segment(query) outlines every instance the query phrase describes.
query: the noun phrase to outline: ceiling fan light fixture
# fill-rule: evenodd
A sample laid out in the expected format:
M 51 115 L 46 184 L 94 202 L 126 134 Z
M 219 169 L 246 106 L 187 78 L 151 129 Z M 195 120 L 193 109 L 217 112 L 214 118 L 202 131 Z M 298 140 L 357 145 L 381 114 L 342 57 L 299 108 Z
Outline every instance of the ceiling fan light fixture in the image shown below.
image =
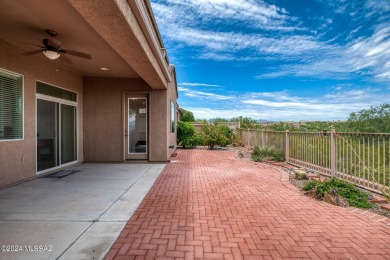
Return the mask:
M 44 52 L 43 50 L 43 54 L 48 58 L 52 60 L 58 59 L 60 56 L 61 55 L 57 52 L 49 50 L 45 50 Z

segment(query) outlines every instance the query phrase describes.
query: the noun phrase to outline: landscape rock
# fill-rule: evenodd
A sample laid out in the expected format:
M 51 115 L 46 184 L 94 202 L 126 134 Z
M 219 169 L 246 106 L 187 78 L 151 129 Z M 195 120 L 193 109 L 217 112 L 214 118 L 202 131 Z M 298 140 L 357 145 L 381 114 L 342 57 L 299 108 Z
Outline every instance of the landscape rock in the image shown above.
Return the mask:
M 305 190 L 304 195 L 311 197 L 311 198 L 320 199 L 321 197 L 317 190 L 315 189 L 311 189 L 313 190 L 306 191 Z
M 295 179 L 300 180 L 308 180 L 308 177 L 306 172 L 301 170 L 296 170 L 294 171 L 295 175 Z
M 371 195 L 370 199 L 369 197 L 369 202 L 379 204 L 387 204 L 387 199 L 383 198 L 379 196 L 373 195 Z
M 324 194 L 324 198 L 323 201 L 333 205 L 344 207 L 350 206 L 347 200 L 339 195 L 334 191 L 330 191 L 332 192 L 327 192 Z
M 382 205 L 381 208 L 382 209 L 387 211 L 390 212 L 390 205 L 386 204 L 387 205 Z

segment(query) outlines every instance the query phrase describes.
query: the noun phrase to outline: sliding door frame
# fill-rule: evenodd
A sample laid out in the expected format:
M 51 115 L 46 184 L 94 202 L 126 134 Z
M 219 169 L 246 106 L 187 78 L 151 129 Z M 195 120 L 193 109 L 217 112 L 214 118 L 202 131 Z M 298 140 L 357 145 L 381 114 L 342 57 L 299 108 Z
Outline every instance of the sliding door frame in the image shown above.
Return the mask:
M 79 157 L 79 133 L 78 110 L 78 102 L 71 101 L 58 98 L 37 93 L 36 94 L 35 105 L 36 109 L 35 114 L 36 119 L 35 130 L 35 141 L 36 165 L 35 169 L 36 171 L 36 175 L 38 175 L 68 166 L 73 165 L 78 163 Z M 38 109 L 37 104 L 38 106 L 38 99 L 53 102 L 58 104 L 58 119 L 57 117 L 58 123 L 58 136 L 57 140 L 58 144 L 57 150 L 58 156 L 58 161 L 59 165 L 51 168 L 40 171 L 38 171 L 38 153 L 37 149 L 38 141 L 37 133 L 38 121 L 38 117 L 37 113 Z M 70 163 L 61 164 L 61 133 L 61 105 L 67 105 L 75 107 L 76 111 L 75 113 L 76 131 L 75 136 L 76 134 L 76 157 L 75 161 L 69 162 Z M 54 87 L 58 88 L 58 87 L 51 85 Z M 79 94 L 75 92 L 78 95 Z

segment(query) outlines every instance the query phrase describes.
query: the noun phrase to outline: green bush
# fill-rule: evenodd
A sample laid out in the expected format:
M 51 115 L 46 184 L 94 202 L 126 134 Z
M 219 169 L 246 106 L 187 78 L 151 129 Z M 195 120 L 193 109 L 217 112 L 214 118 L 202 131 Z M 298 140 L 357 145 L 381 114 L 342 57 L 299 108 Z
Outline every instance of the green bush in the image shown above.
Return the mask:
M 182 107 L 181 109 L 182 115 L 180 119 L 180 121 L 187 122 L 195 122 L 195 120 L 194 116 L 192 112 L 184 109 Z
M 201 136 L 203 140 L 203 143 L 209 147 L 209 149 L 214 149 L 216 146 L 225 147 L 229 144 L 231 133 L 230 129 L 227 126 L 223 125 L 212 125 L 205 123 L 204 123 L 201 129 Z
M 316 187 L 318 183 L 319 182 L 312 180 L 310 180 L 306 182 L 302 188 L 303 191 L 308 191 L 316 188 Z
M 191 148 L 201 144 L 202 142 L 202 138 L 195 132 L 195 128 L 191 122 L 187 122 L 179 121 L 177 125 L 177 139 L 178 145 L 184 146 L 182 147 L 185 148 Z
M 374 205 L 368 202 L 369 194 L 358 189 L 354 185 L 347 182 L 343 180 L 335 178 L 331 178 L 323 182 L 310 181 L 306 182 L 302 189 L 302 190 L 306 191 L 310 190 L 315 189 L 317 190 L 319 195 L 323 198 L 325 193 L 333 190 L 337 192 L 340 196 L 348 200 L 349 205 L 360 208 L 370 208 Z
M 279 161 L 283 161 L 284 158 L 283 153 L 283 152 L 278 149 L 274 147 L 265 147 L 255 146 L 252 152 L 252 159 L 257 162 L 260 162 L 266 160 Z

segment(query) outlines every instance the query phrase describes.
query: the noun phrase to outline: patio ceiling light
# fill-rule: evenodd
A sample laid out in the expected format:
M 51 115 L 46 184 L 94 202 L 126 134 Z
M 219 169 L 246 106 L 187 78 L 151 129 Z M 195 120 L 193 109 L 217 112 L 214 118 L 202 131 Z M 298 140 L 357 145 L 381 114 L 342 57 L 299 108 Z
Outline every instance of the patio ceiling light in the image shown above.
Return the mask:
M 45 50 L 44 52 L 43 50 L 43 54 L 48 58 L 52 60 L 54 60 L 60 57 L 60 54 L 58 52 L 49 50 Z

